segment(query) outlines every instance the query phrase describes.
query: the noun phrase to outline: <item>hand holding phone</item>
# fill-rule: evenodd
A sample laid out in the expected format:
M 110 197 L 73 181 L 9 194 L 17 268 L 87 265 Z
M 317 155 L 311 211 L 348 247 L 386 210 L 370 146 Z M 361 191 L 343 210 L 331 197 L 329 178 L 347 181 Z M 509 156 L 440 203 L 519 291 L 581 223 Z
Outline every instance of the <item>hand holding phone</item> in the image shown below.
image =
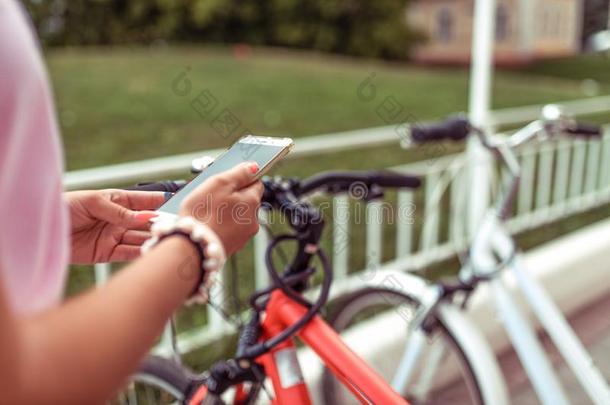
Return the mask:
M 241 139 L 221 155 L 217 158 L 181 190 L 160 207 L 158 211 L 161 216 L 166 215 L 175 215 L 179 212 L 182 201 L 202 183 L 213 176 L 227 171 L 244 162 L 250 161 L 258 163 L 259 169 L 252 180 L 252 182 L 261 178 L 268 170 L 271 166 L 287 154 L 291 149 L 293 145 L 292 139 L 288 138 L 280 138 L 262 137 L 249 135 Z
M 267 170 L 289 152 L 293 144 L 290 138 L 273 138 L 249 136 L 243 138 L 210 164 L 195 178 L 158 209 L 159 218 L 176 215 L 191 216 L 211 227 L 222 240 L 228 255 L 240 249 L 258 230 L 257 212 L 263 192 L 263 185 L 258 181 Z
M 212 177 L 199 186 L 183 200 L 179 213 L 183 216 L 191 216 L 212 228 L 220 238 L 228 256 L 240 250 L 251 237 L 255 235 L 258 230 L 257 212 L 264 189 L 262 183 L 256 180 L 259 169 L 258 164 L 254 162 L 245 162 L 219 175 Z

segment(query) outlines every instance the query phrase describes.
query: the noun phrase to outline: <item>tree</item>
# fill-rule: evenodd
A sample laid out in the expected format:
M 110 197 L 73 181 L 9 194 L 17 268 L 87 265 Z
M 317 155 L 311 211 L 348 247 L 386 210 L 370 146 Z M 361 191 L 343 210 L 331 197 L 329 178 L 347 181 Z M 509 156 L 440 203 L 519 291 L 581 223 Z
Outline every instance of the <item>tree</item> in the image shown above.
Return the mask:
M 157 40 L 215 43 L 243 43 L 311 49 L 359 56 L 398 59 L 406 58 L 411 45 L 420 38 L 406 26 L 406 1 L 400 0 L 219 0 L 27 0 L 26 4 L 45 45 L 97 45 L 135 43 L 147 43 Z

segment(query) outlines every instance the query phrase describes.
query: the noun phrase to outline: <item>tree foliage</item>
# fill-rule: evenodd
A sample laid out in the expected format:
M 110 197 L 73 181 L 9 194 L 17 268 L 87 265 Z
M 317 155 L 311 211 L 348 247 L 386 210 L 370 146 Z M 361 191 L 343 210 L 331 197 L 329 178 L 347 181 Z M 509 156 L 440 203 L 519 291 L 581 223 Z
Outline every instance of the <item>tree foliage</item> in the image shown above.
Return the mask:
M 26 0 L 26 4 L 44 42 L 49 45 L 86 45 L 138 43 L 148 43 L 160 40 L 217 43 L 243 43 L 311 49 L 359 56 L 397 59 L 406 58 L 410 47 L 419 37 L 406 26 L 405 12 L 408 2 L 401 0 L 147 0 Z

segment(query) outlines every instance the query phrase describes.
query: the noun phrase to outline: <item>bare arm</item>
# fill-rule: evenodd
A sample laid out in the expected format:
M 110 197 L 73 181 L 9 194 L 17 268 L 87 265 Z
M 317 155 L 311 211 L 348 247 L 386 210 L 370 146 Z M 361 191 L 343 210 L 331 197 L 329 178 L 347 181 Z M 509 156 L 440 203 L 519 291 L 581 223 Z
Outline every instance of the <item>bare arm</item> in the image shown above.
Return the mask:
M 27 404 L 50 403 L 73 404 L 100 404 L 119 388 L 124 379 L 136 368 L 138 362 L 149 349 L 172 313 L 194 289 L 199 269 L 197 250 L 185 238 L 174 236 L 162 241 L 154 249 L 125 268 L 105 285 L 73 299 L 54 309 L 35 317 L 18 318 L 10 310 L 4 288 L 0 279 L 0 392 L 5 403 Z M 260 182 L 252 183 L 255 173 L 251 164 L 243 164 L 231 170 L 207 180 L 189 195 L 183 204 L 182 215 L 193 215 L 200 212 L 211 212 L 212 218 L 199 218 L 218 234 L 228 254 L 240 249 L 257 231 L 256 211 L 264 189 Z
M 33 318 L 18 319 L 11 314 L 6 302 L 6 297 L 0 285 L 0 391 L 6 403 L 61 403 L 65 404 L 100 403 L 120 387 L 123 379 L 132 371 L 151 346 L 174 309 L 178 307 L 194 288 L 195 278 L 185 279 L 184 274 L 196 274 L 197 252 L 183 237 L 172 237 L 160 244 L 148 254 L 112 278 L 107 285 L 84 294 L 51 311 Z M 191 271 L 178 271 L 187 265 Z

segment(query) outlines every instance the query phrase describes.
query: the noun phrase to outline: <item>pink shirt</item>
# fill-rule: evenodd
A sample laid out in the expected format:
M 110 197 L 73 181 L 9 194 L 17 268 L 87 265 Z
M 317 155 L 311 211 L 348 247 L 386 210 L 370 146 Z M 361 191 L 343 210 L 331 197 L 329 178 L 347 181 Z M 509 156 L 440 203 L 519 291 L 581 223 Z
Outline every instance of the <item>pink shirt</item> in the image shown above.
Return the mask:
M 17 313 L 33 313 L 57 304 L 61 298 L 67 268 L 69 236 L 68 229 L 68 212 L 62 197 L 61 173 L 63 164 L 58 130 L 51 93 L 46 72 L 36 40 L 20 5 L 12 0 L 0 0 L 0 277 L 11 306 Z

